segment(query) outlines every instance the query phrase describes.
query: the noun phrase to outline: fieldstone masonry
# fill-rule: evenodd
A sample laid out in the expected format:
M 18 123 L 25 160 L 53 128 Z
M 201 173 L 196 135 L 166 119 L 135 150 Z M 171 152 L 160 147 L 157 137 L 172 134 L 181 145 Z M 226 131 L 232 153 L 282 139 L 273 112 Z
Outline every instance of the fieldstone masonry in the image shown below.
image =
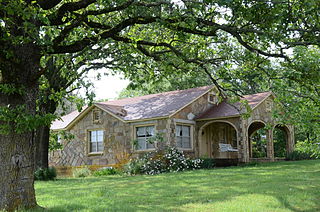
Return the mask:
M 271 126 L 267 133 L 267 160 L 274 161 L 273 132 L 274 128 L 278 126 L 276 121 L 272 117 L 273 97 L 270 96 L 254 108 L 249 118 L 245 118 L 241 116 L 225 117 L 217 119 L 197 120 L 198 116 L 216 105 L 208 103 L 208 92 L 198 98 L 194 101 L 167 117 L 156 118 L 148 120 L 124 121 L 109 112 L 96 107 L 85 114 L 72 126 L 70 127 L 69 132 L 75 136 L 71 141 L 63 141 L 63 149 L 51 152 L 49 156 L 50 165 L 55 166 L 71 166 L 94 165 L 111 165 L 116 164 L 126 157 L 137 157 L 147 151 L 135 151 L 132 142 L 135 138 L 135 128 L 139 126 L 154 125 L 157 133 L 161 133 L 164 137 L 168 145 L 174 146 L 176 143 L 176 124 L 183 124 L 191 126 L 192 149 L 183 151 L 191 157 L 214 157 L 213 151 L 217 151 L 218 145 L 211 142 L 218 141 L 225 132 L 226 143 L 234 142 L 231 135 L 227 133 L 233 130 L 219 133 L 209 129 L 213 127 L 219 127 L 223 130 L 226 126 L 230 127 L 236 131 L 236 149 L 239 150 L 231 153 L 220 153 L 218 157 L 235 158 L 240 162 L 248 162 L 252 159 L 251 155 L 249 127 L 253 124 L 259 122 L 266 126 Z M 99 153 L 90 153 L 89 148 L 89 134 L 90 130 L 104 130 L 104 135 L 103 152 Z M 293 126 L 282 126 L 287 135 L 287 152 L 293 151 L 294 139 Z M 100 112 L 101 121 L 93 121 L 93 112 Z

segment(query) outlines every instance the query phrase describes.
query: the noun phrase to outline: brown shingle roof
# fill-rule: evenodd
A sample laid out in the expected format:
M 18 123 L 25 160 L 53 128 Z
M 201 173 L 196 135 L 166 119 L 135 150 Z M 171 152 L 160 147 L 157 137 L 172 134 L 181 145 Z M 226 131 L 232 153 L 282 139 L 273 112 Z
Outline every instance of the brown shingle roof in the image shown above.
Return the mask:
M 226 100 L 215 106 L 213 107 L 196 118 L 197 120 L 204 119 L 213 119 L 226 117 L 239 116 L 240 114 L 240 108 L 241 104 L 239 102 L 237 103 L 231 104 L 226 101 Z M 271 92 L 262 92 L 264 93 L 260 93 L 249 95 L 244 95 L 242 99 L 247 101 L 249 106 L 253 109 L 254 108 L 266 98 L 273 93 Z
M 81 112 L 80 113 L 78 110 L 74 111 L 60 118 L 62 119 L 56 120 L 52 123 L 51 128 L 53 130 L 63 129 L 67 127 L 67 125 L 73 121 Z M 82 111 L 87 108 L 86 106 Z
M 125 121 L 139 120 L 144 119 L 148 119 L 160 117 L 165 117 L 173 114 L 210 90 L 214 86 L 203 86 L 205 87 L 192 88 L 190 89 L 173 91 L 149 95 L 131 98 L 109 101 L 105 102 L 95 103 L 94 105 L 115 115 L 119 118 Z M 68 126 L 80 113 L 73 112 L 72 113 L 62 117 L 63 123 L 64 124 L 58 123 L 62 121 L 56 121 L 52 123 L 51 129 L 62 129 Z

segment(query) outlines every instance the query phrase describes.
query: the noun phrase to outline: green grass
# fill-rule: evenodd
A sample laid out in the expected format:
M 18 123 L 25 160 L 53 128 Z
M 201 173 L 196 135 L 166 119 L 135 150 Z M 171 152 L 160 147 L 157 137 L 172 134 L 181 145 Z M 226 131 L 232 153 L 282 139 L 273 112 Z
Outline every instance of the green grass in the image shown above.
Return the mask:
M 257 211 L 261 212 L 266 211 L 320 211 L 320 159 L 311 161 L 285 162 L 268 163 L 250 167 L 237 167 L 208 170 L 200 170 L 177 173 L 162 174 L 155 176 L 117 176 L 93 177 L 81 179 L 77 178 L 69 178 L 48 182 L 39 182 L 35 184 L 38 203 L 50 211 L 180 211 Z

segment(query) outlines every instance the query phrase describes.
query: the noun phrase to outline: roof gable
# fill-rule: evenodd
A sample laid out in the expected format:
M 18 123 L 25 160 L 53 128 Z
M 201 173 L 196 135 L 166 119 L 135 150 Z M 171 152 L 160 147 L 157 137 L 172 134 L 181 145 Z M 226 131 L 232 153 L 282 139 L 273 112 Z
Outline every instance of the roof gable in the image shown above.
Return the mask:
M 208 119 L 216 119 L 226 117 L 231 117 L 240 116 L 241 112 L 240 110 L 242 105 L 240 102 L 239 102 L 232 104 L 230 103 L 226 100 L 223 101 L 217 105 L 211 108 L 196 118 L 197 120 Z M 265 100 L 270 96 L 274 96 L 272 92 L 262 92 L 264 93 L 259 93 L 250 95 L 246 95 L 241 98 L 241 100 L 246 100 L 251 109 L 253 110 L 256 108 Z

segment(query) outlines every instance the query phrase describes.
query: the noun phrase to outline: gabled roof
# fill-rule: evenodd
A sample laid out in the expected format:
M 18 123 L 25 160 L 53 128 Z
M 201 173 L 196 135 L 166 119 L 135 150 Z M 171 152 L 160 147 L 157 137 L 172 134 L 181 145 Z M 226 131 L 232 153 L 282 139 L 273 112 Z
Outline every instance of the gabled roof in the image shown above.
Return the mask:
M 233 117 L 240 116 L 240 111 L 241 103 L 238 102 L 233 104 L 227 102 L 229 101 L 225 100 L 219 104 L 211 108 L 196 118 L 197 120 L 214 119 L 222 118 L 227 117 Z M 241 98 L 242 100 L 246 100 L 248 104 L 251 108 L 252 110 L 254 109 L 268 97 L 271 95 L 273 95 L 272 92 L 262 92 L 264 93 L 259 93 L 250 95 L 246 95 Z
M 185 107 L 206 93 L 210 91 L 213 86 L 206 86 L 202 87 L 194 88 L 183 90 L 179 90 L 143 96 L 110 101 L 104 102 L 94 103 L 94 105 L 103 110 L 115 116 L 119 119 L 123 121 L 132 121 L 139 120 L 152 119 L 162 117 L 167 117 L 174 114 L 181 109 Z M 72 113 L 62 117 L 61 120 L 54 121 L 51 127 L 52 130 L 64 129 L 74 122 L 81 114 L 75 111 Z M 81 113 L 85 113 L 84 109 Z

